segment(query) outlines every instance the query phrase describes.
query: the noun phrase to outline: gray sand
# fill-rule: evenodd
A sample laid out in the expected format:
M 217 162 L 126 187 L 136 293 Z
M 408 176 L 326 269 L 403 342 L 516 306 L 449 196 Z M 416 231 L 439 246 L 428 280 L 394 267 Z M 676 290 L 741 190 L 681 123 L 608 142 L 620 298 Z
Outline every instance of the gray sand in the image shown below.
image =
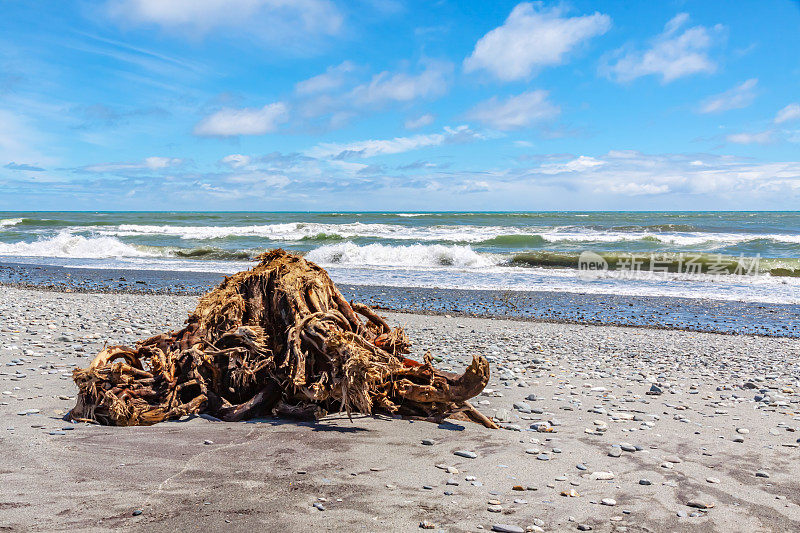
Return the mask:
M 428 349 L 443 359 L 438 366 L 462 370 L 473 352 L 491 357 L 493 377 L 487 391 L 475 400 L 482 412 L 502 420 L 507 429 L 494 431 L 458 421 L 441 425 L 384 418 L 332 416 L 314 424 L 267 419 L 248 423 L 219 423 L 196 417 L 149 427 L 115 428 L 65 423 L 61 418 L 74 403 L 71 368 L 86 365 L 106 340 L 124 344 L 180 325 L 195 302 L 194 297 L 49 293 L 0 287 L 0 530 L 293 531 L 418 531 L 422 522 L 445 531 L 488 531 L 502 523 L 511 531 L 677 531 L 800 531 L 799 369 L 800 340 L 692 333 L 674 331 L 388 314 L 390 321 L 408 328 L 417 358 Z M 454 455 L 454 451 L 474 452 L 475 458 Z

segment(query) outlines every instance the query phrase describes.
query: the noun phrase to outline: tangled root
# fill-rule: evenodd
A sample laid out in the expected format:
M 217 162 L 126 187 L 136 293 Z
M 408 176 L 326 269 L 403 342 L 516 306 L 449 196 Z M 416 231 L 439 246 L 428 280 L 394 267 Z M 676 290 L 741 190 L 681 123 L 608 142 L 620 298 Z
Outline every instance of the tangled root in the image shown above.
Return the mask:
M 367 305 L 346 302 L 324 269 L 298 255 L 275 249 L 259 256 L 259 265 L 226 278 L 220 286 L 202 297 L 183 330 L 160 334 L 137 343 L 135 348 L 113 345 L 102 350 L 87 368 L 73 371 L 73 378 L 79 390 L 76 405 L 68 415 L 75 420 L 92 421 L 108 425 L 147 425 L 191 414 L 206 413 L 227 422 L 268 415 L 317 419 L 332 411 L 391 414 L 439 422 L 449 417 L 477 422 L 491 428 L 498 427 L 467 402 L 482 391 L 489 379 L 488 360 L 477 355 L 462 375 L 436 370 L 428 353 L 422 363 L 404 357 L 411 343 L 401 327 L 393 328 Z

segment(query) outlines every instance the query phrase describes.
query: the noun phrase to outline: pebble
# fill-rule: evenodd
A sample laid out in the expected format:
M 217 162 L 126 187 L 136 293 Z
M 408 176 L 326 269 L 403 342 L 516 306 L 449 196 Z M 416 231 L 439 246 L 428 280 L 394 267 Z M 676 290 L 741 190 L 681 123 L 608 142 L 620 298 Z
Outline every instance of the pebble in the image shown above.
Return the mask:
M 513 408 L 524 413 L 530 413 L 531 411 L 531 406 L 528 404 L 524 402 L 514 402 L 513 404 Z
M 501 524 L 493 524 L 491 530 L 498 533 L 525 533 L 524 529 L 520 527 L 515 525 Z
M 689 500 L 686 504 L 689 507 L 701 509 L 707 509 L 712 508 L 716 505 L 709 501 L 702 500 L 698 499 Z
M 471 451 L 462 450 L 458 450 L 454 452 L 454 455 L 470 459 L 474 459 L 478 457 L 476 453 Z
M 615 506 L 617 503 L 615 499 L 609 498 L 605 498 L 600 500 L 602 505 L 611 506 Z

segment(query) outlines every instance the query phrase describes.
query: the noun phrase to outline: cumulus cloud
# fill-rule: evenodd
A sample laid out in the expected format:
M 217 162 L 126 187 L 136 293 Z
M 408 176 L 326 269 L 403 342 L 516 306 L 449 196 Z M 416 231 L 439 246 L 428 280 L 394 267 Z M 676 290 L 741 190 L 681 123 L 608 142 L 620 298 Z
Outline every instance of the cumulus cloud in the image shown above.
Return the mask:
M 791 103 L 780 110 L 775 116 L 774 121 L 777 124 L 796 120 L 800 119 L 800 104 L 796 103 Z
M 202 119 L 195 127 L 193 133 L 200 136 L 219 136 L 223 137 L 245 135 L 261 135 L 276 131 L 279 125 L 289 120 L 288 106 L 280 101 L 260 108 L 225 108 Z
M 418 129 L 429 125 L 433 123 L 435 119 L 435 116 L 431 114 L 424 114 L 416 118 L 410 119 L 405 121 L 404 125 L 406 129 Z
M 220 162 L 225 165 L 229 166 L 232 168 L 240 168 L 245 167 L 251 163 L 252 159 L 249 155 L 235 154 L 230 154 L 230 155 L 223 157 Z
M 366 158 L 381 155 L 397 154 L 434 146 L 439 146 L 444 144 L 469 142 L 474 140 L 483 138 L 482 135 L 470 130 L 468 126 L 463 125 L 455 128 L 446 127 L 442 133 L 428 134 L 422 134 L 409 137 L 398 137 L 391 139 L 373 139 L 344 144 L 334 143 L 322 143 L 306 151 L 307 155 L 318 158 L 348 159 L 353 158 Z
M 162 170 L 179 166 L 184 163 L 184 159 L 156 156 L 151 156 L 140 161 L 130 162 L 121 162 L 91 165 L 81 168 L 85 171 L 99 173 L 127 171 L 151 170 L 149 171 Z
M 293 46 L 300 41 L 297 36 L 312 37 L 337 34 L 342 26 L 343 16 L 330 0 L 113 0 L 108 0 L 106 9 L 113 19 L 124 25 L 137 25 L 154 26 L 196 37 L 202 37 L 216 30 L 227 30 L 227 35 L 247 34 L 287 46 Z
M 370 82 L 355 87 L 351 93 L 352 99 L 358 104 L 374 105 L 391 101 L 400 102 L 408 102 L 420 99 L 437 97 L 446 93 L 449 83 L 449 78 L 453 70 L 452 63 L 441 61 L 428 61 L 423 70 L 418 74 L 382 72 L 374 76 Z
M 745 132 L 726 135 L 726 141 L 737 144 L 767 144 L 774 141 L 774 131 L 770 130 L 766 130 L 764 131 L 751 133 Z
M 724 27 L 718 24 L 710 28 L 700 25 L 681 30 L 689 20 L 688 14 L 682 13 L 677 15 L 666 24 L 664 31 L 653 40 L 648 48 L 641 50 L 617 51 L 618 58 L 614 64 L 606 64 L 601 67 L 601 72 L 617 82 L 628 82 L 643 76 L 652 75 L 660 75 L 664 84 L 685 76 L 700 73 L 712 73 L 716 71 L 717 65 L 709 55 L 711 48 L 721 40 Z
M 579 157 L 565 161 L 546 163 L 540 167 L 541 172 L 548 174 L 555 174 L 567 172 L 580 172 L 594 169 L 605 164 L 605 161 L 588 156 L 581 155 Z
M 295 92 L 300 95 L 308 95 L 332 91 L 339 88 L 345 83 L 348 74 L 352 73 L 355 69 L 355 65 L 349 61 L 345 61 L 339 65 L 328 67 L 325 72 L 300 82 L 295 85 Z
M 711 195 L 718 201 L 728 197 L 737 200 L 758 196 L 771 197 L 783 194 L 792 197 L 800 193 L 800 162 L 780 162 L 764 163 L 723 155 L 701 154 L 647 154 L 631 150 L 613 151 L 598 157 L 566 155 L 555 160 L 549 159 L 538 166 L 514 171 L 504 179 L 515 181 L 526 181 L 535 180 L 539 184 L 596 195 L 633 196 L 653 196 L 676 195 L 686 196 Z
M 756 95 L 755 90 L 758 81 L 755 77 L 747 80 L 724 92 L 707 99 L 700 108 L 700 112 L 705 114 L 710 113 L 715 113 L 748 107 L 754 100 Z
M 544 90 L 534 90 L 511 96 L 503 100 L 493 97 L 475 106 L 467 115 L 471 119 L 477 120 L 491 127 L 501 130 L 510 130 L 524 128 L 551 119 L 560 113 L 559 107 L 551 103 L 548 99 L 548 92 Z
M 419 101 L 436 99 L 449 91 L 454 65 L 447 61 L 424 59 L 415 68 L 405 65 L 398 70 L 381 72 L 365 78 L 365 69 L 348 61 L 328 68 L 325 72 L 296 84 L 293 101 L 293 125 L 295 129 L 308 130 L 316 132 L 341 128 L 356 118 L 375 111 L 398 106 L 409 108 Z M 429 124 L 432 117 L 425 116 L 416 128 Z M 414 129 L 413 119 L 409 119 L 409 129 Z
M 559 7 L 545 8 L 540 4 L 528 3 L 520 3 L 512 11 L 503 25 L 489 32 L 478 41 L 471 55 L 464 60 L 464 71 L 471 72 L 484 69 L 502 81 L 509 81 L 527 78 L 540 68 L 564 63 L 567 55 L 575 48 L 588 39 L 606 33 L 611 26 L 611 17 L 597 12 L 591 15 L 571 17 L 565 16 L 564 9 Z

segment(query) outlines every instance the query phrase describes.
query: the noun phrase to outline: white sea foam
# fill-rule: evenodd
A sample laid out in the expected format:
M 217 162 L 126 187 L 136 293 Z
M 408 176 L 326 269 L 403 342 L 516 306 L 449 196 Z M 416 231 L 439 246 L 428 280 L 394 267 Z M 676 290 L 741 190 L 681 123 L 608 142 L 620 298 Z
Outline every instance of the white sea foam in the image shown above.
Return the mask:
M 21 218 L 9 218 L 7 219 L 0 219 L 0 227 L 13 226 L 21 223 L 24 220 Z
M 87 237 L 76 235 L 64 230 L 54 236 L 41 238 L 32 242 L 0 243 L 0 255 L 8 256 L 79 258 L 106 258 L 159 256 L 161 253 L 148 251 L 126 244 L 115 238 L 106 236 L 96 237 Z
M 381 266 L 414 268 L 437 267 L 476 268 L 492 266 L 497 264 L 498 259 L 475 252 L 468 246 L 450 245 L 424 245 L 418 244 L 402 246 L 391 246 L 380 244 L 374 244 L 359 246 L 352 243 L 341 243 L 322 246 L 311 251 L 306 256 L 309 260 L 326 265 Z
M 189 240 L 206 240 L 233 237 L 259 237 L 275 241 L 293 242 L 325 235 L 337 235 L 343 238 L 365 237 L 372 238 L 428 242 L 478 243 L 503 236 L 516 235 L 538 235 L 547 242 L 554 243 L 564 242 L 573 243 L 599 244 L 648 240 L 653 242 L 681 246 L 692 246 L 705 245 L 710 248 L 725 246 L 758 240 L 769 240 L 783 243 L 800 244 L 800 235 L 691 232 L 667 232 L 599 230 L 572 226 L 548 227 L 482 226 L 458 225 L 407 226 L 399 224 L 361 223 L 330 224 L 293 222 L 289 223 L 245 226 L 192 226 L 124 224 L 116 227 L 102 227 L 90 228 L 98 233 L 112 236 L 167 235 Z

